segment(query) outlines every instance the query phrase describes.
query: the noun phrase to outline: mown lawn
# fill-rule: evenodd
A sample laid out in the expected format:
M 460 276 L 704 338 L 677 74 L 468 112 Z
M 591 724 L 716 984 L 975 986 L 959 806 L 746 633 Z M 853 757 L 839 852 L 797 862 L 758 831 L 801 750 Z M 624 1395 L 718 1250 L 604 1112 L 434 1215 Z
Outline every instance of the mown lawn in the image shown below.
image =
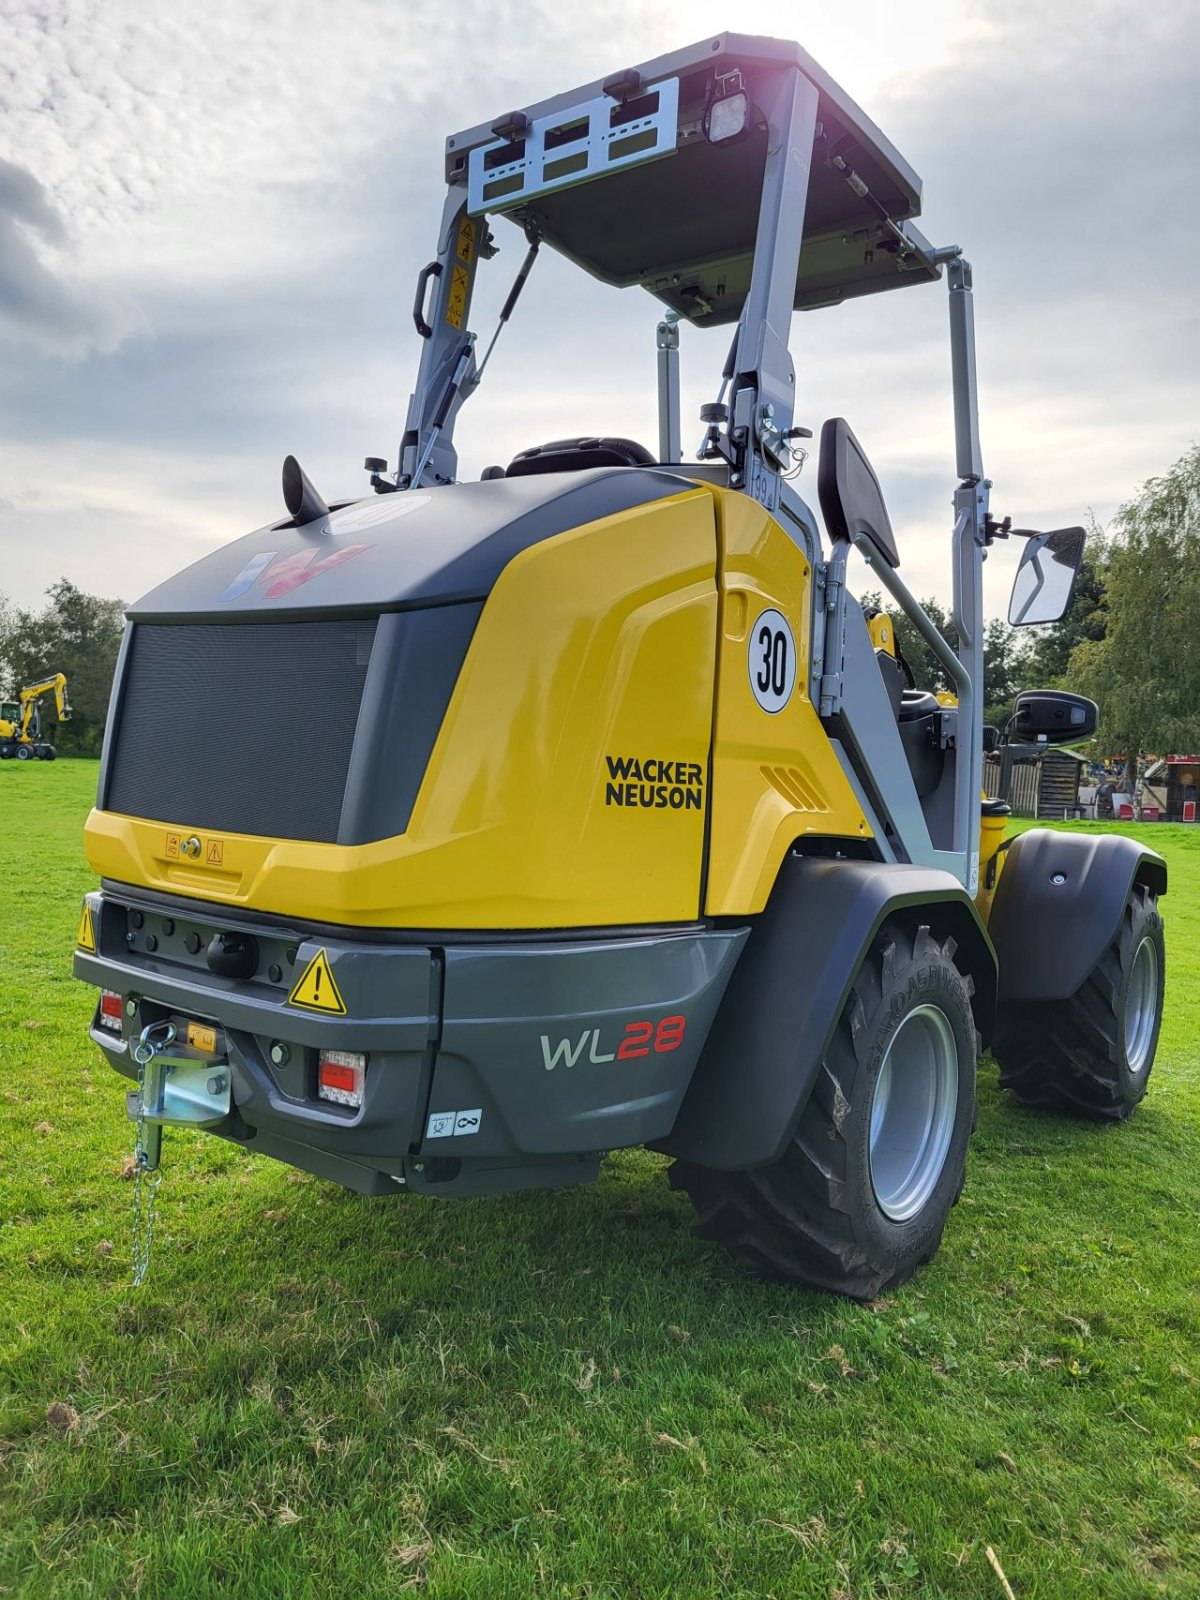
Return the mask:
M 1005 1596 L 989 1544 L 1019 1599 L 1200 1594 L 1200 829 L 1147 828 L 1170 859 L 1168 1012 L 1150 1097 L 1128 1127 L 1094 1129 L 1023 1112 L 1003 1100 L 987 1064 L 966 1192 L 936 1262 L 914 1284 L 870 1309 L 749 1281 L 689 1234 L 686 1203 L 669 1192 L 660 1159 L 622 1153 L 593 1188 L 482 1201 L 365 1200 L 201 1136 L 168 1131 L 159 1234 L 148 1284 L 129 1287 L 131 1187 L 121 1169 L 132 1142 L 119 1083 L 83 1035 L 92 994 L 69 977 L 80 894 L 92 884 L 79 845 L 96 766 L 0 767 L 0 833 L 6 856 L 0 923 L 0 1592 L 40 1597 L 380 1597 L 420 1588 L 428 1597 Z

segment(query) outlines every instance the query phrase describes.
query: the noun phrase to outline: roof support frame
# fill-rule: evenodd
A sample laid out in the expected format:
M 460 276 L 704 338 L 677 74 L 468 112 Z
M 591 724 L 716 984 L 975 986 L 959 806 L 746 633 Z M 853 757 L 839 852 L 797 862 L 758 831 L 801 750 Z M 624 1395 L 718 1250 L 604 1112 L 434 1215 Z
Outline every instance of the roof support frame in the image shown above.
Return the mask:
M 819 98 L 816 86 L 794 65 L 765 75 L 758 88 L 758 109 L 767 119 L 768 135 L 751 282 L 738 331 L 728 437 L 732 487 L 744 487 L 772 513 L 778 509 L 780 489 L 777 451 L 794 420 L 795 370 L 788 347 L 797 269 L 802 242 Z

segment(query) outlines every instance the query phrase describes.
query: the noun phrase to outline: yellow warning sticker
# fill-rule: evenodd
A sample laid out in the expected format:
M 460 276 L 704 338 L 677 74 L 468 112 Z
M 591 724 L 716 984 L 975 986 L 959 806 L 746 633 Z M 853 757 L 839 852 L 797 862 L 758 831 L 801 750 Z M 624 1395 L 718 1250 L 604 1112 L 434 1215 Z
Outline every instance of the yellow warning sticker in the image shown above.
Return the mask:
M 347 1015 L 347 1009 L 340 993 L 325 948 L 320 948 L 314 954 L 289 995 L 289 1003 L 302 1008 L 339 1015 Z
M 461 330 L 465 314 L 467 294 L 469 285 L 469 273 L 462 265 L 454 264 L 451 284 L 447 302 L 446 321 L 457 330 Z
M 188 1046 L 204 1053 L 216 1054 L 216 1028 L 190 1021 L 187 1026 L 187 1042 Z
M 90 904 L 85 900 L 83 904 L 80 922 L 77 937 L 77 947 L 88 953 L 95 953 L 96 948 Z
M 461 221 L 457 238 L 456 252 L 459 259 L 466 265 L 470 265 L 474 255 L 476 232 L 476 226 L 471 218 L 464 216 Z
M 177 833 L 167 833 L 165 844 L 166 856 L 170 859 L 179 860 L 180 852 L 181 836 Z
M 205 859 L 208 865 L 221 865 L 223 861 L 223 840 L 217 839 L 209 839 L 207 846 Z

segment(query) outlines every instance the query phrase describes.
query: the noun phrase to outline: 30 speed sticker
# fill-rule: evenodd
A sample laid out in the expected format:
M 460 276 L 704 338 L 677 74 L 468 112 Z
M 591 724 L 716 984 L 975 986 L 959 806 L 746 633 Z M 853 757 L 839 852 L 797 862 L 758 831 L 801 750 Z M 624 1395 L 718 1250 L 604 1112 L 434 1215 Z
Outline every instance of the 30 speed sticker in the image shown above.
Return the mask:
M 750 632 L 748 648 L 748 669 L 752 690 L 759 706 L 769 714 L 776 714 L 784 708 L 795 687 L 797 672 L 797 651 L 791 628 L 786 618 L 776 609 L 767 609 L 759 615 Z

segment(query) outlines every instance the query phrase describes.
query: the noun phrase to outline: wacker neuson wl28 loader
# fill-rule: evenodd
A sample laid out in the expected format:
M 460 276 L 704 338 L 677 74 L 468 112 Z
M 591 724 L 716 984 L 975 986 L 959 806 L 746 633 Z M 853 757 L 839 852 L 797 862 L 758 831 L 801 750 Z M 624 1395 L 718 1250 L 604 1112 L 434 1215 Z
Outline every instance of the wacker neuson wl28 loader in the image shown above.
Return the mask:
M 196 1127 L 368 1194 L 476 1195 L 592 1179 L 606 1150 L 643 1145 L 676 1158 L 670 1178 L 693 1199 L 701 1232 L 762 1273 L 867 1299 L 931 1259 L 963 1182 L 980 1046 L 991 1044 L 1006 1085 L 1026 1104 L 1123 1119 L 1146 1092 L 1163 1006 L 1162 858 L 1128 838 L 1031 830 L 1005 848 L 1005 807 L 982 801 L 982 565 L 989 544 L 1018 531 L 992 517 L 978 438 L 971 269 L 957 247 L 933 248 L 914 226 L 922 187 L 899 153 L 803 50 L 790 43 L 725 34 L 456 134 L 445 143 L 446 206 L 413 309 L 422 355 L 396 467 L 370 457 L 374 497 L 329 507 L 290 456 L 283 469 L 286 517 L 203 559 L 131 607 L 86 851 L 102 885 L 83 907 L 74 971 L 101 990 L 90 1036 L 136 1088 L 137 1170 L 154 1181 L 164 1123 Z M 792 485 L 819 396 L 798 393 L 788 342 L 793 312 L 946 278 L 957 456 L 951 544 L 954 650 L 909 593 L 877 477 L 845 419 L 822 423 L 816 481 L 824 529 Z M 513 239 L 521 261 L 499 321 L 506 324 L 540 248 L 551 248 L 607 284 L 645 288 L 659 301 L 659 450 L 603 434 L 541 443 L 469 484 L 456 481 L 455 423 L 488 363 L 470 328 L 476 273 Z M 1073 528 L 1025 538 L 1010 616 L 1027 623 L 1057 620 L 1069 601 L 1083 533 Z M 940 660 L 954 694 L 907 682 L 887 615 L 868 616 L 846 589 L 852 547 Z M 678 324 L 718 328 L 719 398 L 703 408 L 695 461 L 680 448 Z M 1067 693 L 1031 692 L 1020 699 L 1010 737 L 1070 744 L 1095 731 L 1096 706 Z M 316 734 L 313 703 L 337 708 Z

